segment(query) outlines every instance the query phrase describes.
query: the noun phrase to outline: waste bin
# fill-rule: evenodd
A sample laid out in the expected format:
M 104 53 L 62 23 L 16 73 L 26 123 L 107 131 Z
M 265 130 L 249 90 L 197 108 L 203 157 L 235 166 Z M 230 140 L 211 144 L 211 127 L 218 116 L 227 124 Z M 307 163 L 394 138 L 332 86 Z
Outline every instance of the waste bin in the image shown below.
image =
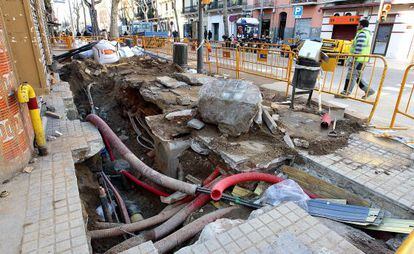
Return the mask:
M 182 67 L 186 67 L 187 65 L 188 56 L 187 45 L 186 43 L 177 43 L 177 42 L 173 44 L 173 62 L 177 64 Z
M 314 89 L 319 73 L 320 69 L 320 63 L 315 61 L 303 58 L 299 58 L 295 66 L 294 76 L 293 77 L 292 84 L 295 88 L 307 90 L 311 90 Z

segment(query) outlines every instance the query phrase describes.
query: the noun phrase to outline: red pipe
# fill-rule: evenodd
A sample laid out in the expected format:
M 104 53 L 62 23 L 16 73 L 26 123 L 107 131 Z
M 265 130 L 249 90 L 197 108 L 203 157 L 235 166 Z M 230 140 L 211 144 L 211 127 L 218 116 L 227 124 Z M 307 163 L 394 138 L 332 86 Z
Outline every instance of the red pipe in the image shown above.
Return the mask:
M 86 120 L 90 122 L 96 126 L 99 130 L 102 136 L 107 139 L 109 144 L 111 144 L 113 148 L 117 150 L 122 157 L 127 161 L 128 161 L 132 168 L 136 170 L 150 180 L 157 184 L 173 190 L 180 191 L 187 194 L 194 195 L 197 189 L 197 185 L 184 182 L 164 175 L 160 173 L 148 166 L 140 160 L 128 149 L 111 129 L 101 118 L 93 114 L 91 114 L 86 117 Z
M 160 225 L 148 231 L 144 232 L 137 236 L 128 239 L 122 242 L 108 250 L 105 254 L 112 254 L 119 253 L 133 247 L 138 245 L 146 241 L 152 240 L 152 241 L 160 239 L 164 237 L 173 231 L 177 227 L 183 223 L 189 215 L 199 209 L 210 201 L 210 195 L 206 194 L 199 194 L 192 202 L 188 204 L 174 215 L 166 221 Z M 210 184 L 213 184 L 218 181 L 214 181 Z M 211 185 L 205 186 L 210 187 Z
M 127 171 L 126 170 L 122 170 L 119 172 L 137 185 L 144 188 L 145 189 L 158 196 L 168 197 L 171 194 L 169 194 L 157 189 L 154 187 L 143 182 L 139 180 Z
M 113 192 L 116 200 L 118 204 L 122 214 L 124 218 L 125 223 L 129 223 L 131 222 L 128 214 L 126 206 L 121 196 L 116 188 L 110 181 L 107 176 L 103 173 L 101 174 L 104 180 L 105 181 L 106 181 L 109 187 Z
M 101 134 L 102 138 L 106 149 L 107 150 L 111 161 L 114 161 L 115 159 L 115 157 L 108 141 L 104 135 L 103 136 L 101 132 Z
M 209 176 L 203 181 L 202 185 L 204 186 L 210 183 L 215 179 L 221 174 L 220 172 L 220 168 L 218 165 Z
M 213 187 L 211 191 L 211 198 L 216 201 L 220 200 L 222 196 L 223 191 L 229 187 L 237 184 L 242 182 L 253 181 L 262 181 L 267 182 L 273 184 L 278 183 L 284 180 L 283 178 L 278 177 L 274 175 L 262 173 L 252 172 L 248 172 L 250 173 L 242 173 L 233 175 L 225 178 L 216 183 Z M 316 196 L 305 191 L 306 194 L 311 198 L 315 198 Z

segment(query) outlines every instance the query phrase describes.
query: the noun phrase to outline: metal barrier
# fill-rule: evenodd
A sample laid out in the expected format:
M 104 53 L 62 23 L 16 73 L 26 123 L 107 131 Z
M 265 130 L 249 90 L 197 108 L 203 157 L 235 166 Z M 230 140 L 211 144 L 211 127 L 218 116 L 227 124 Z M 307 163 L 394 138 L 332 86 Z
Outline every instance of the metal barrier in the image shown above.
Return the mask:
M 404 94 L 407 83 L 407 79 L 409 74 L 414 72 L 414 64 L 410 64 L 406 69 L 401 83 L 400 89 L 394 110 L 390 124 L 389 128 L 393 129 L 396 128 L 395 124 L 398 113 L 399 114 L 412 119 L 414 120 L 414 109 L 410 108 L 411 104 L 411 100 L 413 96 L 414 90 L 414 83 L 410 90 L 407 96 L 404 99 Z M 405 102 L 405 107 L 401 104 L 404 104 Z
M 352 100 L 372 105 L 371 111 L 367 119 L 367 123 L 368 125 L 371 121 L 378 105 L 381 94 L 384 81 L 388 67 L 385 58 L 379 55 L 366 55 L 344 54 L 337 54 L 333 53 L 327 55 L 330 57 L 328 62 L 321 64 L 322 70 L 318 79 L 318 87 L 314 90 Z M 376 89 L 376 95 L 373 97 L 367 96 L 367 93 L 363 94 L 354 86 L 358 86 L 368 91 L 372 89 Z M 365 58 L 369 62 L 363 63 L 359 63 L 357 59 Z M 339 64 L 343 61 L 343 65 Z
M 293 52 L 276 48 L 272 49 L 267 49 L 240 47 L 236 48 L 226 47 L 214 47 L 212 50 L 212 55 L 210 59 L 211 63 L 215 64 L 215 72 L 219 74 L 220 70 L 233 71 L 236 78 L 240 78 L 240 73 L 244 73 L 257 76 L 285 82 L 289 85 L 291 78 L 291 70 L 293 58 Z
M 58 36 L 56 37 L 50 37 L 50 42 L 52 46 L 55 50 L 67 50 L 72 48 L 73 38 L 72 36 Z

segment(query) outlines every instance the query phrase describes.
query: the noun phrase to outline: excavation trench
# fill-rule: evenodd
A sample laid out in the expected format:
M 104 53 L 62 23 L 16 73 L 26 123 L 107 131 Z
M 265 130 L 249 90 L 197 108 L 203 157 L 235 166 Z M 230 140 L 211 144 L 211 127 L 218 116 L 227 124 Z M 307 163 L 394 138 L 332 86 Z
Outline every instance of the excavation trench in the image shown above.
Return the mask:
M 88 85 L 96 114 L 101 117 L 136 157 L 150 167 L 168 176 L 194 184 L 201 184 L 217 167 L 222 175 L 232 174 L 248 171 L 255 171 L 274 174 L 283 165 L 301 162 L 296 150 L 288 147 L 284 140 L 285 130 L 289 133 L 292 140 L 298 139 L 310 145 L 301 149 L 311 154 L 328 154 L 347 145 L 349 136 L 363 129 L 357 121 L 346 119 L 338 121 L 337 130 L 341 135 L 336 138 L 327 137 L 327 130 L 320 130 L 320 118 L 316 107 L 306 108 L 303 101 L 299 100 L 293 112 L 282 102 L 287 99 L 262 88 L 263 104 L 279 117 L 277 131 L 272 133 L 263 125 L 253 125 L 248 132 L 238 137 L 222 135 L 215 125 L 209 124 L 199 132 L 185 125 L 193 117 L 200 118 L 197 112 L 190 116 L 176 117 L 172 120 L 165 120 L 167 113 L 187 109 L 196 109 L 200 85 L 173 82 L 170 87 L 163 86 L 157 78 L 162 77 L 172 78 L 183 71 L 180 67 L 168 62 L 144 56 L 124 59 L 117 64 L 102 66 L 91 60 L 73 61 L 61 68 L 61 78 L 70 83 L 80 118 L 84 120 L 92 112 L 88 92 Z M 102 229 L 104 217 L 95 211 L 102 205 L 99 198 L 99 186 L 103 184 L 101 178 L 102 172 L 109 178 L 121 195 L 127 205 L 129 214 L 131 209 L 145 220 L 159 214 L 168 204 L 162 202 L 159 196 L 153 194 L 125 178 L 119 170 L 128 170 L 128 165 L 123 161 L 119 152 L 113 149 L 115 161 L 111 161 L 107 150 L 77 166 L 77 178 L 89 231 Z M 123 235 L 101 238 L 95 238 L 91 241 L 94 253 L 103 253 L 129 238 L 142 232 L 131 232 L 125 231 Z M 359 233 L 349 230 L 351 236 L 355 238 L 354 245 L 372 245 L 373 252 L 366 248 L 368 253 L 388 253 L 384 243 L 373 238 L 361 237 Z M 185 225 L 220 207 L 227 207 L 230 203 L 221 201 L 214 203 L 210 202 L 187 217 Z M 230 212 L 226 217 L 237 219 L 247 219 L 252 209 L 243 207 Z M 131 170 L 137 179 L 165 193 L 172 194 L 173 190 L 165 188 Z M 257 182 L 245 182 L 237 185 L 251 192 L 243 198 L 254 198 L 253 192 L 257 187 Z M 196 241 L 196 234 L 169 251 L 173 252 Z M 118 205 L 114 209 L 120 223 L 124 223 Z M 206 153 L 194 148 L 192 141 L 197 143 Z M 144 229 L 151 230 L 162 222 Z M 113 213 L 113 223 L 119 223 Z M 231 186 L 226 193 L 234 191 Z

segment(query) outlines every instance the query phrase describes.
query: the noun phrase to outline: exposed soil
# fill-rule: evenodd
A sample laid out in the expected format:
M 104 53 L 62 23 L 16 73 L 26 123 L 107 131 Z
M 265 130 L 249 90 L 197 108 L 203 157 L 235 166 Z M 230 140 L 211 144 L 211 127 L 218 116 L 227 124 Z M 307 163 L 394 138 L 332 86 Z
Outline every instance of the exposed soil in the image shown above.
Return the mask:
M 331 153 L 338 149 L 345 147 L 348 143 L 349 136 L 363 130 L 362 121 L 358 121 L 353 119 L 345 119 L 337 121 L 335 130 L 339 136 L 335 137 L 331 137 L 327 135 L 332 129 L 332 124 L 329 129 L 322 129 L 320 126 L 321 118 L 321 114 L 315 105 L 306 106 L 306 98 L 295 98 L 295 110 L 291 110 L 288 105 L 280 103 L 290 100 L 290 97 L 286 97 L 283 93 L 277 92 L 267 89 L 261 88 L 262 93 L 264 100 L 264 105 L 271 106 L 274 101 L 278 107 L 270 109 L 280 116 L 279 126 L 287 130 L 292 139 L 296 138 L 308 141 L 309 143 L 309 147 L 305 149 L 311 154 L 316 155 L 323 155 Z

